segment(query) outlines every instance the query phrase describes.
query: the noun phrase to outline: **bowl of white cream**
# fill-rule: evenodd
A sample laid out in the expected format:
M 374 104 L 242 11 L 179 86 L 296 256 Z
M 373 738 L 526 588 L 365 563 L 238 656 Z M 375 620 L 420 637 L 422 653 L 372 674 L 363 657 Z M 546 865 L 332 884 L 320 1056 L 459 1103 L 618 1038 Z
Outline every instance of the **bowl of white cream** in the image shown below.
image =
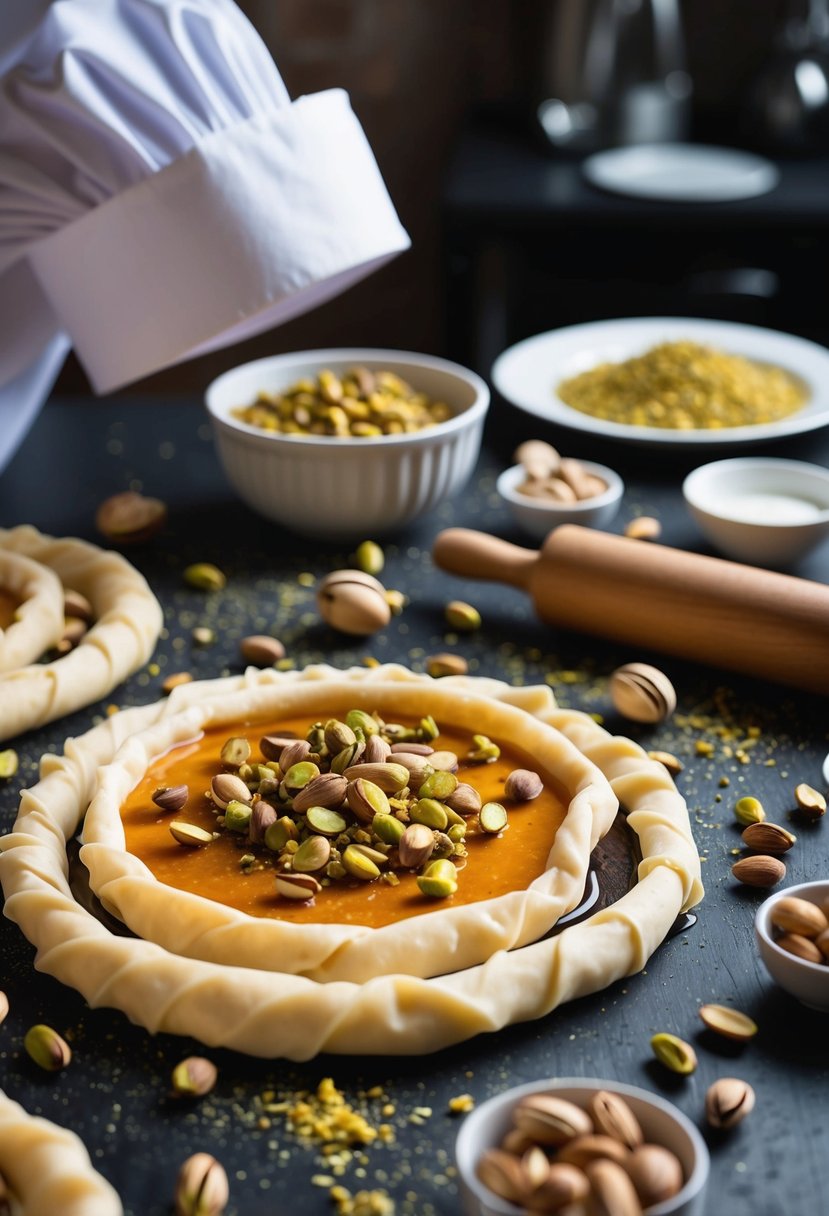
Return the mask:
M 683 484 L 683 494 L 690 512 L 706 537 L 724 556 L 762 566 L 785 567 L 793 564 L 829 535 L 829 470 L 821 466 L 801 461 L 761 457 L 745 457 L 722 460 L 703 465 L 688 475 Z

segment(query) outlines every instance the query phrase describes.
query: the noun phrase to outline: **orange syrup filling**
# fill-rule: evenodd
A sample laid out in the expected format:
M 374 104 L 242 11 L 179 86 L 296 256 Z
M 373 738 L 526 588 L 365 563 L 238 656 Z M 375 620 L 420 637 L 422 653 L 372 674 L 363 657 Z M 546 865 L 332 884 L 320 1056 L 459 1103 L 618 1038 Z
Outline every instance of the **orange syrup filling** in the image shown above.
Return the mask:
M 225 831 L 203 848 L 186 848 L 173 841 L 168 825 L 174 818 L 216 831 L 216 811 L 206 794 L 212 778 L 222 770 L 219 752 L 230 735 L 247 735 L 253 749 L 252 760 L 260 760 L 257 741 L 266 734 L 305 734 L 313 720 L 288 720 L 273 724 L 241 724 L 208 729 L 199 741 L 178 747 L 154 761 L 121 808 L 128 852 L 141 860 L 159 881 L 176 889 L 198 894 L 252 915 L 303 923 L 350 923 L 378 927 L 444 907 L 473 903 L 525 888 L 542 873 L 557 830 L 565 815 L 565 805 L 550 784 L 553 777 L 513 746 L 498 739 L 500 758 L 485 765 L 463 761 L 471 745 L 471 734 L 445 727 L 431 745 L 437 750 L 453 750 L 461 760 L 457 778 L 477 788 L 483 802 L 502 801 L 509 813 L 509 827 L 497 837 L 478 831 L 476 815 L 467 818 L 467 858 L 459 860 L 458 892 L 445 899 L 428 898 L 419 891 L 414 873 L 398 871 L 399 885 L 391 885 L 381 879 L 369 883 L 356 880 L 332 880 L 312 902 L 291 902 L 276 895 L 274 856 L 263 847 L 251 848 L 245 836 Z M 504 798 L 504 781 L 516 767 L 538 770 L 545 782 L 543 792 L 531 802 L 513 804 Z M 174 814 L 162 813 L 151 800 L 156 788 L 186 784 L 190 792 L 186 807 Z M 251 868 L 240 866 L 240 857 L 254 851 L 258 861 Z

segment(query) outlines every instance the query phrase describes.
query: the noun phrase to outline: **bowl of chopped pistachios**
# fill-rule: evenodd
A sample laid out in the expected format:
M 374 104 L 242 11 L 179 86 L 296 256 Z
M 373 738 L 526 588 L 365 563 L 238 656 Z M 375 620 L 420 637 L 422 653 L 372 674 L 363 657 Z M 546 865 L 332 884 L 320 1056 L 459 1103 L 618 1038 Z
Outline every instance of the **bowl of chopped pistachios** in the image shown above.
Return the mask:
M 427 355 L 379 349 L 326 349 L 283 354 L 251 362 L 224 373 L 207 388 L 206 401 L 226 477 L 248 506 L 267 518 L 308 536 L 340 539 L 390 532 L 402 527 L 463 488 L 476 464 L 490 392 L 481 378 L 457 364 Z
M 702 1136 L 682 1112 L 664 1099 L 645 1090 L 613 1081 L 559 1078 L 516 1086 L 482 1104 L 466 1117 L 456 1141 L 456 1154 L 465 1216 L 518 1216 L 523 1212 L 605 1212 L 644 1213 L 648 1216 L 701 1216 L 709 1170 L 709 1156 Z

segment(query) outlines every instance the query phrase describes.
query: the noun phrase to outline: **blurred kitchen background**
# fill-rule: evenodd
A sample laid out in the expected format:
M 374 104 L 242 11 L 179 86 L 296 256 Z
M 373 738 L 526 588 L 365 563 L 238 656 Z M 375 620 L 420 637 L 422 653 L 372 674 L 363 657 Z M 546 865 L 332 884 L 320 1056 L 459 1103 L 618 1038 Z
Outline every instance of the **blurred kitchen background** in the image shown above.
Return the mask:
M 520 337 L 561 325 L 604 317 L 659 314 L 721 317 L 781 328 L 829 343 L 829 318 L 823 304 L 829 207 L 829 19 L 825 0 L 238 0 L 271 50 L 292 96 L 340 86 L 349 92 L 413 244 L 412 250 L 328 305 L 255 340 L 153 376 L 139 387 L 157 393 L 197 392 L 223 368 L 266 354 L 309 347 L 371 345 L 447 354 L 487 372 L 495 353 Z M 738 203 L 650 203 L 603 194 L 582 180 L 579 158 L 598 147 L 650 138 L 683 138 L 764 152 L 782 167 L 781 183 L 767 196 Z M 85 375 L 70 358 L 57 388 L 67 392 L 86 389 Z

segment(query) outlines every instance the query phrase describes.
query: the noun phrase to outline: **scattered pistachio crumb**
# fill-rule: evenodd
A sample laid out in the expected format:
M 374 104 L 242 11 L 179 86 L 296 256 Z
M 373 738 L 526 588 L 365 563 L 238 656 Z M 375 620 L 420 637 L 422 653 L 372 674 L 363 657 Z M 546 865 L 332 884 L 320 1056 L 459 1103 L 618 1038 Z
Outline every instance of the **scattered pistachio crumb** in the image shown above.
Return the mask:
M 714 746 L 710 741 L 701 739 L 696 741 L 695 748 L 696 754 L 700 756 L 708 757 L 712 755 L 714 751 Z
M 448 1108 L 451 1113 L 466 1113 L 474 1109 L 475 1105 L 474 1099 L 469 1093 L 464 1093 L 451 1098 L 448 1103 Z

